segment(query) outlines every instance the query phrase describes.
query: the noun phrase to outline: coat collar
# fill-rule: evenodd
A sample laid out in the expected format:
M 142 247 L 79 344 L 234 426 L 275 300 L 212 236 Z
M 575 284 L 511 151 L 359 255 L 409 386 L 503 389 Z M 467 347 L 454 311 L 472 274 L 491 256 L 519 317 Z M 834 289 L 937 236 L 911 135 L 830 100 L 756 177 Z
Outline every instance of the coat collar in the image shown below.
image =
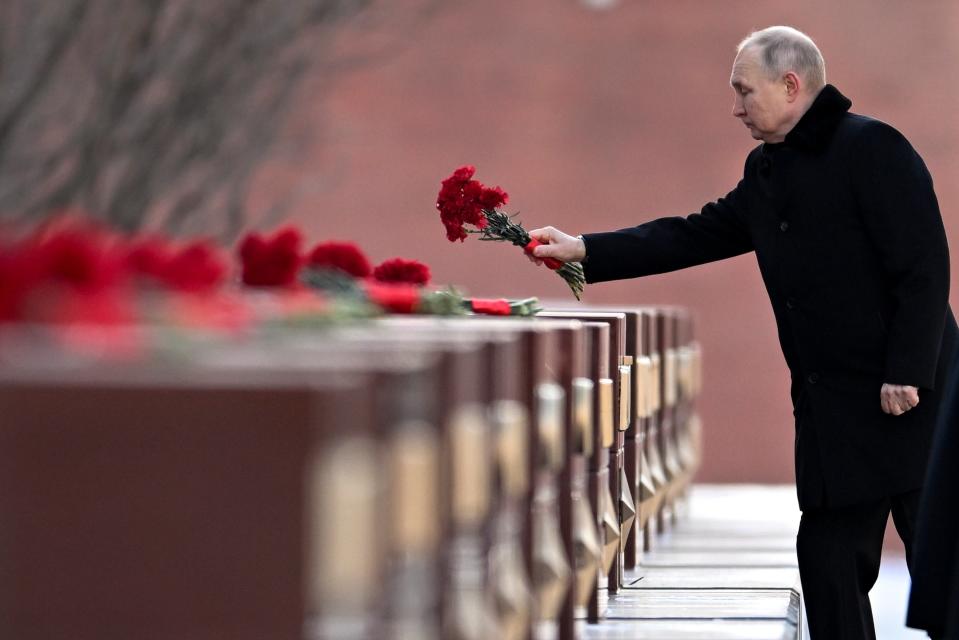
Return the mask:
M 795 147 L 816 150 L 825 149 L 835 129 L 839 122 L 852 105 L 851 101 L 843 95 L 832 84 L 827 84 L 819 93 L 810 107 L 793 128 L 786 136 L 784 141 L 787 145 Z

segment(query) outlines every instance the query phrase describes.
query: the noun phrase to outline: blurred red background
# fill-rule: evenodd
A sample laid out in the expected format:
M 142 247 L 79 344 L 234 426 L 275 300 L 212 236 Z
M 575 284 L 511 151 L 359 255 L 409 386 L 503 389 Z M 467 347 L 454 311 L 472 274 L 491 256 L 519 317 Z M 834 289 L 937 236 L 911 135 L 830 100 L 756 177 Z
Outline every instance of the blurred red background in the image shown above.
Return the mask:
M 340 32 L 339 49 L 348 59 L 330 87 L 328 77 L 308 82 L 279 152 L 258 179 L 253 200 L 265 204 L 282 193 L 292 197 L 292 214 L 313 239 L 358 239 L 376 261 L 399 255 L 429 262 L 436 283 L 452 283 L 475 295 L 568 297 L 560 278 L 529 264 L 515 248 L 477 242 L 447 243 L 433 206 L 440 180 L 462 163 L 476 164 L 480 181 L 503 186 L 527 228 L 552 224 L 573 234 L 634 225 L 661 215 L 687 214 L 730 190 L 740 177 L 745 156 L 755 143 L 731 113 L 733 95 L 727 81 L 736 45 L 749 31 L 774 24 L 789 24 L 813 36 L 826 58 L 828 79 L 853 100 L 853 110 L 885 120 L 904 132 L 924 158 L 933 174 L 952 247 L 959 246 L 959 186 L 954 180 L 959 129 L 953 118 L 959 102 L 954 70 L 959 48 L 959 4 L 942 0 L 917 3 L 746 1 L 621 1 L 602 11 L 572 0 L 444 2 L 416 24 L 353 25 Z M 772 314 L 752 255 L 673 274 L 588 287 L 587 303 L 675 303 L 693 308 L 707 359 L 702 411 L 707 449 L 700 480 L 727 482 L 792 482 L 793 430 L 787 373 L 778 345 Z

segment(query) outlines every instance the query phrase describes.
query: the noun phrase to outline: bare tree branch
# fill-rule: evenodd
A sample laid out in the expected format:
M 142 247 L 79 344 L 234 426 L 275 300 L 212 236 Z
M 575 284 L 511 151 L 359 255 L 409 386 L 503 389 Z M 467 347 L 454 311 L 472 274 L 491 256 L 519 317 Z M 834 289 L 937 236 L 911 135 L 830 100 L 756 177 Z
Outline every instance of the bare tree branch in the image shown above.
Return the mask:
M 42 23 L 52 13 L 51 25 L 41 24 L 37 29 L 42 50 L 21 69 L 16 66 L 16 58 L 10 59 L 5 66 L 4 85 L 8 85 L 7 76 L 18 70 L 23 72 L 23 86 L 17 87 L 15 81 L 20 78 L 14 78 L 12 96 L 9 100 L 4 101 L 4 107 L 0 113 L 0 162 L 2 162 L 4 145 L 17 121 L 21 118 L 24 112 L 46 87 L 52 76 L 52 71 L 60 61 L 72 42 L 88 5 L 81 0 L 75 0 L 60 7 L 60 13 L 44 12 L 37 14 L 38 21 Z
M 182 233 L 204 231 L 228 240 L 251 221 L 247 206 L 249 185 L 271 151 L 307 75 L 323 84 L 348 66 L 395 53 L 395 42 L 379 39 L 373 50 L 336 46 L 337 29 L 371 29 L 401 17 L 414 23 L 438 4 L 438 0 L 420 0 L 423 13 L 383 0 L 188 0 L 6 0 L 0 4 L 0 216 L 13 220 L 32 220 L 64 207 L 80 207 L 123 230 L 154 226 Z M 273 216 L 293 199 L 280 196 L 267 209 Z M 347 22 L 360 15 L 365 22 Z

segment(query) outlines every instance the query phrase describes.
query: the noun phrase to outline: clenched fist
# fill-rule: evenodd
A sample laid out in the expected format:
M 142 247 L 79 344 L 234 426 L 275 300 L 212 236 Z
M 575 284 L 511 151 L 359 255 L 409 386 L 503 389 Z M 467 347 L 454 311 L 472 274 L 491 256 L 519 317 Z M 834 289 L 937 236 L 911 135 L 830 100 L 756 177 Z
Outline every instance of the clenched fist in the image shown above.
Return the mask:
M 884 412 L 890 414 L 897 416 L 901 415 L 919 404 L 918 388 L 906 385 L 883 384 L 881 390 L 881 407 Z
M 585 258 L 586 254 L 585 244 L 581 238 L 572 236 L 550 226 L 529 231 L 529 236 L 543 244 L 533 249 L 533 255 L 528 257 L 537 264 L 542 264 L 542 258 L 554 258 L 563 262 L 580 262 Z

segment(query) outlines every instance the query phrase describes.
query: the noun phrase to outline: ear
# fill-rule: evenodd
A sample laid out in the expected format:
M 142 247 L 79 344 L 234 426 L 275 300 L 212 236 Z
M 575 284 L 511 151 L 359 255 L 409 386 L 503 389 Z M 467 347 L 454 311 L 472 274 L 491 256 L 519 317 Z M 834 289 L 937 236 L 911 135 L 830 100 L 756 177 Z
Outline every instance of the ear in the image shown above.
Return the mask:
M 787 102 L 794 102 L 799 97 L 802 87 L 802 82 L 798 75 L 794 72 L 790 71 L 783 76 L 783 81 L 786 92 Z

